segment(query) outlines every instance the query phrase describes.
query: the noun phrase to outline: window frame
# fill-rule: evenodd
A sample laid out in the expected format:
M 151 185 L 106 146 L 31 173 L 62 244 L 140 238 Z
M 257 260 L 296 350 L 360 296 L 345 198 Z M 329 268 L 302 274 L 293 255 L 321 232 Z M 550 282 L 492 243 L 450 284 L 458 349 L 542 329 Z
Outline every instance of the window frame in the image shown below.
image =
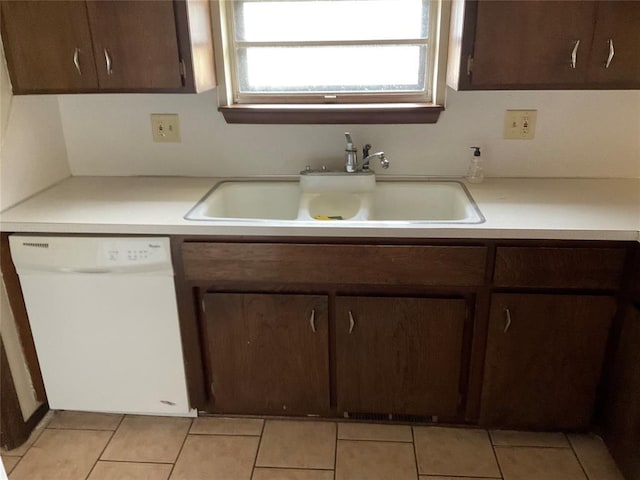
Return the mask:
M 339 94 L 339 99 L 326 98 L 322 93 L 273 95 L 248 94 L 236 99 L 234 88 L 236 67 L 230 39 L 232 32 L 228 22 L 233 21 L 233 0 L 212 0 L 215 54 L 218 74 L 218 91 L 219 109 L 228 123 L 330 124 L 357 123 L 383 124 L 388 123 L 435 123 L 444 107 L 444 98 L 446 86 L 446 68 L 451 4 L 451 0 L 430 0 L 427 66 L 430 70 L 425 86 L 431 101 L 423 94 L 385 92 L 367 96 L 360 94 Z M 372 44 L 382 43 L 373 40 Z

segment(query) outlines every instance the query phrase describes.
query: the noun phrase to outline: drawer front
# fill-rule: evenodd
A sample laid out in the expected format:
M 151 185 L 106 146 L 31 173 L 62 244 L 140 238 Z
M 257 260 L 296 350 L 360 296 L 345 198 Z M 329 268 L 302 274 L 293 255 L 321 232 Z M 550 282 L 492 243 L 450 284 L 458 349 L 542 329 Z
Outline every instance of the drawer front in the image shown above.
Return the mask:
M 484 283 L 486 257 L 486 247 L 451 247 L 443 246 L 335 245 L 232 243 L 206 243 L 186 242 L 182 248 L 185 276 L 188 281 L 221 282 L 260 282 L 355 285 L 416 285 L 474 286 Z
M 494 276 L 494 285 L 501 287 L 575 288 L 594 289 L 616 289 L 620 287 L 626 252 L 624 248 L 582 248 L 510 247 L 497 247 Z

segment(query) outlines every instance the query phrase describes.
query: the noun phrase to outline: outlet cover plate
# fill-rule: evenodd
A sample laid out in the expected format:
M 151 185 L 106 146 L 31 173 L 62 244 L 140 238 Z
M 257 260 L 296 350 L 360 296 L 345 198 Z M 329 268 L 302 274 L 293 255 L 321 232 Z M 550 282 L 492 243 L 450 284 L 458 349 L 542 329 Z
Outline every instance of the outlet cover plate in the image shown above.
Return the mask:
M 151 114 L 151 119 L 152 135 L 154 142 L 170 142 L 177 143 L 181 142 L 179 119 L 178 114 Z
M 531 140 L 535 137 L 537 114 L 537 110 L 506 110 L 505 114 L 504 129 L 504 139 Z

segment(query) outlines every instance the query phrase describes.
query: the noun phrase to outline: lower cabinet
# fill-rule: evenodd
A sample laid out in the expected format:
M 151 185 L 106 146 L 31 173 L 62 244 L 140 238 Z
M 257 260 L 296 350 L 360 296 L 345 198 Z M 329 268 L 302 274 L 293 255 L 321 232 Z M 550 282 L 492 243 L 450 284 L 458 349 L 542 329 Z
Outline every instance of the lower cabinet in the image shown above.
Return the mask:
M 338 412 L 426 415 L 433 416 L 454 417 L 458 411 L 461 398 L 461 376 L 463 360 L 463 338 L 467 308 L 465 300 L 457 299 L 362 297 L 339 296 L 336 300 L 336 341 L 337 401 Z
M 480 420 L 481 425 L 496 427 L 517 427 L 537 429 L 579 429 L 588 427 L 593 413 L 596 391 L 600 378 L 609 330 L 616 308 L 615 299 L 606 296 L 528 294 L 493 294 L 490 314 Z
M 328 303 L 327 296 L 276 294 L 215 293 L 204 295 L 205 320 L 204 324 L 213 401 L 213 412 L 222 413 L 292 415 L 329 415 Z

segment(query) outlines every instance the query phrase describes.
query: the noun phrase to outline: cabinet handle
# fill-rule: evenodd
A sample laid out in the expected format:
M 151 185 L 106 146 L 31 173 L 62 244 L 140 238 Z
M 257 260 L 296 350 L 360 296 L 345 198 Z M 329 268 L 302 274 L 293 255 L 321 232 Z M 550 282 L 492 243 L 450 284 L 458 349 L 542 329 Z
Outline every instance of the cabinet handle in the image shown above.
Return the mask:
M 348 312 L 349 318 L 349 330 L 348 332 L 350 335 L 353 331 L 355 325 L 355 321 L 353 315 L 351 311 Z
M 109 53 L 107 49 L 105 47 L 104 52 L 107 75 L 111 76 L 113 72 L 112 69 L 112 61 Z
M 615 51 L 612 38 L 608 40 L 609 48 L 609 52 L 606 63 L 605 64 L 605 68 L 607 68 L 608 69 L 615 54 Z
M 312 309 L 310 319 L 310 323 L 311 329 L 313 333 L 316 333 L 315 318 L 315 309 Z
M 73 62 L 77 71 L 80 76 L 82 75 L 81 69 L 79 61 L 79 52 L 80 52 L 79 48 L 75 48 L 73 56 Z
M 577 54 L 580 42 L 580 40 L 576 40 L 575 43 L 574 47 L 571 54 L 571 60 L 570 65 L 572 69 L 576 69 L 577 59 Z
M 504 307 L 505 319 L 505 326 L 503 332 L 507 333 L 510 328 L 512 322 L 510 310 L 508 307 Z

